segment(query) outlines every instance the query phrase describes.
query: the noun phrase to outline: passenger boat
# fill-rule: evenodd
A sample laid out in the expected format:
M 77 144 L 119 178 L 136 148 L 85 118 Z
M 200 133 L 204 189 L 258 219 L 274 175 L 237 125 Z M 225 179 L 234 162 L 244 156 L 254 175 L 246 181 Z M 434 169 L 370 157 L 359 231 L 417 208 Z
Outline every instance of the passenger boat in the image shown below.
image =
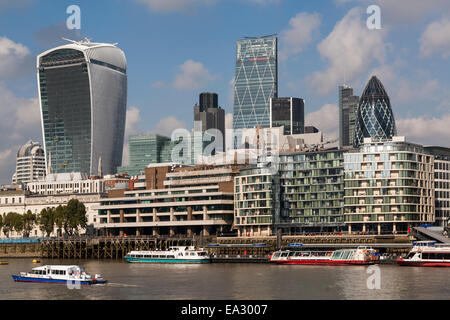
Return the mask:
M 132 263 L 209 263 L 211 260 L 208 252 L 202 249 L 196 249 L 192 246 L 187 247 L 185 246 L 176 246 L 174 247 L 170 247 L 169 250 L 163 251 L 132 251 L 128 253 L 125 257 L 125 261 Z
M 413 243 L 413 247 L 406 257 L 397 259 L 397 264 L 401 266 L 410 266 L 433 267 L 450 267 L 450 244 L 436 244 L 436 242 L 430 241 L 418 241 L 420 242 Z
M 99 284 L 107 283 L 98 273 L 93 277 L 87 274 L 86 273 L 83 267 L 72 265 L 68 266 L 56 265 L 55 266 L 47 265 L 33 268 L 31 272 L 21 272 L 17 275 L 12 275 L 13 280 L 17 282 L 30 282 L 53 283 L 72 283 L 84 285 Z
M 270 258 L 270 262 L 278 264 L 295 265 L 369 265 L 379 263 L 379 258 L 378 251 L 368 247 L 362 247 L 362 246 L 355 249 L 343 249 L 332 251 L 319 251 L 297 250 L 281 250 L 274 252 Z

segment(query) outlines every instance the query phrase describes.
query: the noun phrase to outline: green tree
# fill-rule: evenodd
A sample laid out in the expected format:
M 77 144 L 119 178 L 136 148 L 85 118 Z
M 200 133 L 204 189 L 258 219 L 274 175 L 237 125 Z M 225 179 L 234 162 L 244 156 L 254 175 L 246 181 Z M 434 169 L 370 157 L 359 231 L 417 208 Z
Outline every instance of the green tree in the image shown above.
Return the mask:
M 36 223 L 37 218 L 36 215 L 31 212 L 31 210 L 28 210 L 23 216 L 23 236 L 28 238 Z
M 42 209 L 39 215 L 38 222 L 40 230 L 49 237 L 50 235 L 54 230 L 54 224 L 55 226 L 54 217 L 54 209 L 52 208 L 48 208 L 46 209 Z
M 58 236 L 60 236 L 62 232 L 63 228 L 67 233 L 66 229 L 68 228 L 67 225 L 67 217 L 65 207 L 64 207 L 60 205 L 55 209 L 54 210 L 54 224 L 55 222 L 57 228 L 57 232 Z
M 71 199 L 67 205 L 65 209 L 65 215 L 66 213 L 68 232 L 70 236 L 74 234 L 79 235 L 79 229 L 82 228 L 82 229 L 86 228 L 87 224 L 86 209 L 83 203 L 76 199 Z
M 13 221 L 13 227 L 15 232 L 18 233 L 22 233 L 24 230 L 24 217 L 22 214 L 16 213 L 12 213 Z

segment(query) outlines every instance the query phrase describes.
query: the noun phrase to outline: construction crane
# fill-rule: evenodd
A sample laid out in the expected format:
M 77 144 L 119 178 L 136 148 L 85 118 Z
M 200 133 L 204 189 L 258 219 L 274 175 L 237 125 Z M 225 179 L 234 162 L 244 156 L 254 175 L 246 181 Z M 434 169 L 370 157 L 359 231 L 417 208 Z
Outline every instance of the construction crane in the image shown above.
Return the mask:
M 307 143 L 306 147 L 307 151 L 317 151 L 323 149 L 325 145 L 331 144 L 334 143 L 339 142 L 339 138 L 327 141 L 318 144 L 314 144 L 308 145 Z

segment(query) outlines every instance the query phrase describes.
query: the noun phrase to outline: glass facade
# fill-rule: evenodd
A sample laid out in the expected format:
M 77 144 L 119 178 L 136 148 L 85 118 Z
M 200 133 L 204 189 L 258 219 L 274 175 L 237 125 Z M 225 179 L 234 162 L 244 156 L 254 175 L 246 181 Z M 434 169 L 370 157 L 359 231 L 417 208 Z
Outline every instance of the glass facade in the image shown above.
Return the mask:
M 271 127 L 284 127 L 284 135 L 303 134 L 304 132 L 304 100 L 297 98 L 271 98 Z
M 237 41 L 237 50 L 235 75 L 233 127 L 235 129 L 262 127 L 270 127 L 270 98 L 278 96 L 278 77 L 277 36 L 269 36 L 260 38 L 247 38 Z
M 353 88 L 345 85 L 339 87 L 339 125 L 340 147 L 353 146 L 354 136 L 356 117 L 356 112 L 358 107 L 359 101 L 359 97 L 353 95 Z
M 384 88 L 381 82 L 377 77 L 373 76 L 368 83 L 361 98 L 356 114 L 356 119 L 353 144 L 356 148 L 363 144 L 365 138 L 372 137 L 379 140 L 388 140 L 396 135 L 396 128 L 395 121 L 391 106 L 389 97 Z
M 57 48 L 46 52 L 38 56 L 38 75 L 44 142 L 47 162 L 51 157 L 51 166 L 53 173 L 80 172 L 90 174 L 97 174 L 98 160 L 102 157 L 102 166 L 104 173 L 109 174 L 114 173 L 121 164 L 126 112 L 127 80 L 125 72 L 126 65 L 124 53 L 119 49 L 111 45 L 84 43 L 78 43 Z

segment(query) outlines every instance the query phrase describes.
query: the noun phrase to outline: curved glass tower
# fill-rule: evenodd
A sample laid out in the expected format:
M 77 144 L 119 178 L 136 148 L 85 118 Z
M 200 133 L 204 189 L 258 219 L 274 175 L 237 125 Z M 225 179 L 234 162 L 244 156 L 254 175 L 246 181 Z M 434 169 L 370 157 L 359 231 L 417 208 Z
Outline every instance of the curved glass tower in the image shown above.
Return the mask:
M 44 146 L 47 160 L 51 159 L 51 167 L 54 173 L 80 172 L 92 175 L 97 175 L 98 161 L 101 156 L 103 173 L 112 175 L 122 163 L 126 111 L 127 93 L 126 57 L 122 50 L 111 44 L 95 43 L 88 42 L 76 42 L 46 51 L 37 57 L 38 81 Z
M 371 137 L 380 140 L 386 140 L 390 139 L 397 134 L 396 130 L 395 121 L 391 106 L 389 97 L 380 80 L 375 76 L 373 76 L 368 83 L 361 98 L 356 114 L 356 119 L 353 144 L 355 148 L 363 144 L 365 138 Z

